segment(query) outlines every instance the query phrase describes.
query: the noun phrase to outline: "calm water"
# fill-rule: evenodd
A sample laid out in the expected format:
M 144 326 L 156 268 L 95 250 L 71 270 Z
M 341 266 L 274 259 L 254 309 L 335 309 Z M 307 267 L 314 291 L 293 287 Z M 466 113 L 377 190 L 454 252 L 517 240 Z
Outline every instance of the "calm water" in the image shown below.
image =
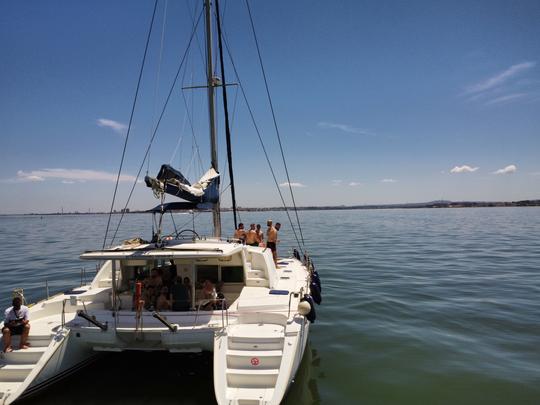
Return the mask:
M 304 237 L 321 275 L 323 284 L 323 305 L 317 308 L 318 318 L 311 330 L 309 347 L 298 376 L 284 403 L 293 404 L 540 404 L 540 208 L 487 208 L 479 209 L 374 210 L 301 212 Z M 23 403 L 93 404 L 108 397 L 107 403 L 153 404 L 159 403 L 213 404 L 212 355 L 161 355 L 160 354 L 111 355 Z M 45 296 L 44 282 L 46 278 L 52 293 L 80 284 L 82 267 L 86 265 L 87 277 L 92 275 L 92 264 L 77 260 L 80 251 L 101 247 L 107 216 L 82 216 L 0 217 L 0 304 L 7 306 L 12 288 L 23 286 L 30 302 Z M 264 223 L 268 216 L 285 224 L 280 235 L 280 252 L 285 253 L 294 241 L 284 213 L 243 213 L 242 221 Z M 151 218 L 145 215 L 128 215 L 119 239 L 140 235 L 150 237 Z M 205 214 L 196 219 L 197 229 L 204 233 L 209 215 Z M 178 226 L 191 223 L 191 215 L 178 215 L 174 219 Z M 224 229 L 230 229 L 231 218 L 226 216 Z

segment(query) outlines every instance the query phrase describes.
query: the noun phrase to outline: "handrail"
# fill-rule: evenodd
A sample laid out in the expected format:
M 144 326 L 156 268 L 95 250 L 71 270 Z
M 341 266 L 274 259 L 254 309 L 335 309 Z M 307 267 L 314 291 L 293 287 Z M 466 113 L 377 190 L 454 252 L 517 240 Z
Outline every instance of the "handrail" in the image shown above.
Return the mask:
M 151 316 L 157 319 L 166 326 L 167 326 L 170 331 L 173 332 L 177 332 L 178 328 L 178 326 L 172 324 L 160 314 L 156 311 L 154 311 Z
M 304 290 L 304 287 L 303 287 L 297 292 L 293 292 L 289 293 L 289 295 L 288 312 L 287 319 L 290 317 L 291 307 L 292 296 L 294 295 L 295 298 L 299 298 L 297 297 L 302 294 Z
M 62 300 L 61 326 L 64 330 L 66 323 L 65 319 L 66 309 L 66 302 L 69 301 L 71 302 L 75 301 L 75 307 L 79 301 L 82 303 L 84 310 L 78 310 L 77 315 L 85 319 L 91 323 L 99 327 L 104 331 L 106 331 L 108 327 L 108 323 L 103 324 L 87 314 L 87 310 L 85 301 L 79 297 L 71 296 L 70 298 L 66 298 Z
M 198 303 L 195 318 L 193 325 L 193 329 L 196 326 L 201 306 L 205 303 L 204 305 L 208 305 L 211 302 L 219 302 L 221 305 L 221 309 L 222 327 L 228 326 L 229 322 L 229 317 L 228 308 L 226 302 L 226 298 L 216 298 L 214 299 L 210 299 L 202 300 Z
M 107 331 L 108 327 L 108 323 L 107 322 L 104 324 L 91 317 L 86 313 L 82 310 L 77 310 L 77 315 L 83 318 L 89 322 L 100 328 L 103 331 Z

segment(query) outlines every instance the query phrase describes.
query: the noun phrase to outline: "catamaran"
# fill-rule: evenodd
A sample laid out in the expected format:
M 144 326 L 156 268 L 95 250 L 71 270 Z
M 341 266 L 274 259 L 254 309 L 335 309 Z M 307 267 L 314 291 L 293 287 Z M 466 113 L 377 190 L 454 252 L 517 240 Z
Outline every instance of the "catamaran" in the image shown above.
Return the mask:
M 209 0 L 205 0 L 207 82 L 211 147 L 211 166 L 198 182 L 191 184 L 181 172 L 168 165 L 163 165 L 155 178 L 147 176 L 145 182 L 160 199 L 160 204 L 151 211 L 157 225 L 148 241 L 138 237 L 119 245 L 82 253 L 80 258 L 101 263 L 93 282 L 46 299 L 30 307 L 31 330 L 29 338 L 29 349 L 3 353 L 0 362 L 0 404 L 8 404 L 53 382 L 85 365 L 99 353 L 130 351 L 135 355 L 141 351 L 158 351 L 174 353 L 213 351 L 213 373 L 216 402 L 220 404 L 279 404 L 285 395 L 301 362 L 311 325 L 315 318 L 314 298 L 320 303 L 320 280 L 311 260 L 304 250 L 294 252 L 291 257 L 274 259 L 271 250 L 263 246 L 247 246 L 239 240 L 221 237 L 220 174 L 217 161 L 214 93 L 217 88 L 225 89 L 223 66 L 220 80 L 215 77 L 212 54 L 212 15 L 216 15 L 219 32 L 219 14 Z M 165 214 L 201 209 L 212 211 L 214 234 L 204 238 L 193 229 L 179 230 L 166 235 L 163 229 Z M 165 194 L 177 196 L 185 201 L 165 202 Z M 155 296 L 167 288 L 163 296 L 170 298 L 160 302 Z M 13 347 L 17 349 L 17 337 L 13 337 Z

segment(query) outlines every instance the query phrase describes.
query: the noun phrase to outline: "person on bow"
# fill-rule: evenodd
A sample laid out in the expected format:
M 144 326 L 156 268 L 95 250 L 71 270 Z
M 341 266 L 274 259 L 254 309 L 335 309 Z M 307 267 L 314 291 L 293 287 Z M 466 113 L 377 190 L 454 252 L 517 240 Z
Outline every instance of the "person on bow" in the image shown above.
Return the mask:
M 236 229 L 234 234 L 234 238 L 239 240 L 242 242 L 240 243 L 245 243 L 246 237 L 246 232 L 244 228 L 244 224 L 243 223 L 239 223 L 238 228 Z
M 256 233 L 255 224 L 253 223 L 251 224 L 250 225 L 250 229 L 247 231 L 246 236 L 246 245 L 253 246 L 257 246 L 259 245 L 257 231 Z
M 267 223 L 268 228 L 267 231 L 267 241 L 266 245 L 272 252 L 274 262 L 277 266 L 277 250 L 278 236 L 278 232 L 281 226 L 281 223 L 276 223 L 276 226 L 273 226 L 272 220 L 268 220 Z
M 261 226 L 262 225 L 258 224 L 256 226 L 256 231 L 259 245 L 260 245 L 264 243 L 264 233 L 261 228 Z
M 22 305 L 22 298 L 19 296 L 13 297 L 12 306 L 5 310 L 5 315 L 4 326 L 2 331 L 4 346 L 3 350 L 6 354 L 12 351 L 11 342 L 13 335 L 21 335 L 19 346 L 19 349 L 28 349 L 29 347 L 27 343 L 30 329 L 29 316 L 29 312 L 28 307 Z

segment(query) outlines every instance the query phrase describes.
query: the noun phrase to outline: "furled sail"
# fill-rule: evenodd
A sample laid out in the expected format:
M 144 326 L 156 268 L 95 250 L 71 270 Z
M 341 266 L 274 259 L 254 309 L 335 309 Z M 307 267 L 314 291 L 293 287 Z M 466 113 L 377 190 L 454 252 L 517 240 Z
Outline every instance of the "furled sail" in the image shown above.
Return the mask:
M 145 181 L 146 185 L 156 191 L 164 192 L 171 195 L 176 196 L 185 200 L 196 203 L 216 203 L 219 199 L 219 174 L 215 169 L 211 168 L 204 174 L 198 182 L 192 184 L 183 176 L 181 172 L 166 164 L 163 164 L 156 178 L 146 176 Z

